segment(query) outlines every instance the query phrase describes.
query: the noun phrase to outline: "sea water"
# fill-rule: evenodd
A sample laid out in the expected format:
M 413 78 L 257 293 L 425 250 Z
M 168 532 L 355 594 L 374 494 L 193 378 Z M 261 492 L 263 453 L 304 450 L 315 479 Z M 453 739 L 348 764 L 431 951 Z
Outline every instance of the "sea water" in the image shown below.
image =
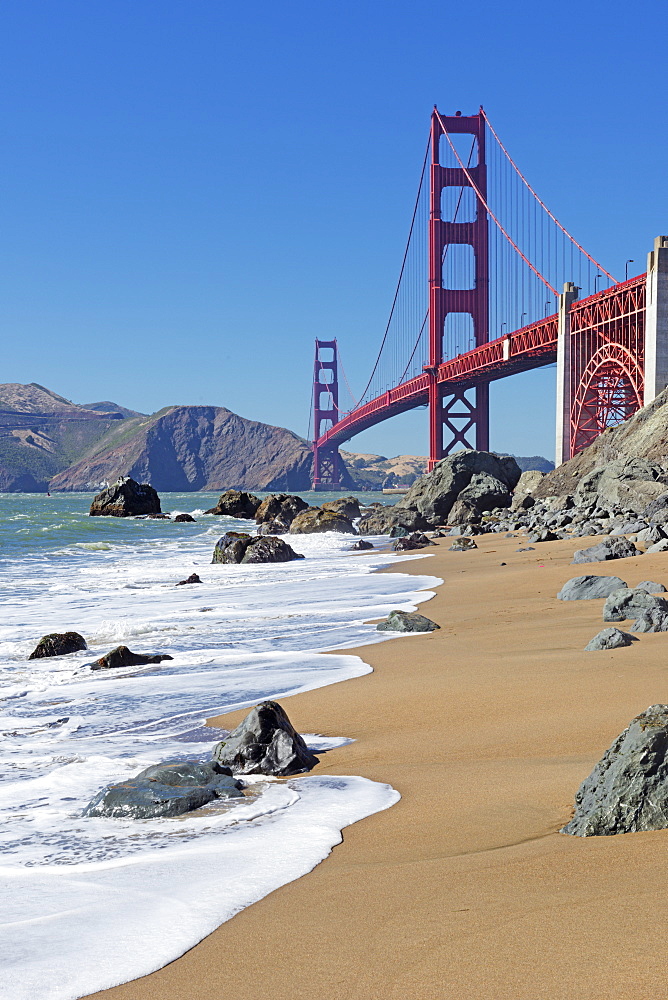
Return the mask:
M 314 868 L 340 840 L 343 827 L 397 802 L 399 795 L 392 787 L 357 776 L 305 776 L 282 781 L 252 777 L 245 797 L 204 807 L 182 818 L 135 821 L 83 818 L 83 809 L 98 790 L 165 759 L 205 760 L 224 731 L 205 727 L 206 717 L 363 675 L 371 669 L 357 656 L 321 653 L 388 639 L 365 621 L 385 616 L 392 608 L 414 609 L 440 581 L 434 577 L 373 572 L 397 558 L 386 552 L 350 553 L 351 537 L 335 533 L 288 537 L 305 559 L 280 565 L 211 565 L 214 543 L 226 529 L 249 530 L 253 523 L 202 513 L 216 502 L 216 494 L 165 494 L 163 510 L 191 513 L 198 522 L 88 517 L 91 494 L 4 495 L 0 497 L 0 992 L 2 1000 L 70 1000 L 145 975 L 176 958 L 241 909 Z M 158 665 L 92 672 L 89 663 L 120 643 L 139 653 L 167 653 L 174 658 Z M 63 657 L 28 660 L 42 634 L 75 630 L 84 636 L 89 649 Z M 346 734 L 325 739 L 313 733 L 306 740 L 316 754 L 346 742 Z M 202 584 L 175 586 L 195 571 Z

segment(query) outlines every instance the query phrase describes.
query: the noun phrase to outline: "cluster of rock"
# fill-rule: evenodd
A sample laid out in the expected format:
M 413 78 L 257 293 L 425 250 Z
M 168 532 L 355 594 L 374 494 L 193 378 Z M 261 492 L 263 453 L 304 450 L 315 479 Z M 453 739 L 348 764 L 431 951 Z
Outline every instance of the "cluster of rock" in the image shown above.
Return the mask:
M 269 775 L 282 777 L 303 773 L 312 769 L 318 762 L 279 704 L 272 701 L 266 701 L 253 708 L 238 727 L 214 747 L 210 761 L 205 762 L 167 761 L 147 768 L 132 778 L 102 789 L 84 810 L 84 816 L 135 819 L 179 816 L 219 799 L 241 798 L 245 786 L 235 775 Z
M 208 509 L 206 513 L 244 519 L 255 520 L 258 533 L 262 535 L 300 534 L 333 531 L 351 534 L 357 534 L 352 522 L 361 514 L 359 503 L 355 497 L 344 497 L 325 503 L 320 507 L 309 506 L 300 496 L 283 493 L 273 494 L 261 500 L 255 494 L 233 490 L 229 490 L 221 495 L 215 507 Z
M 247 563 L 267 563 L 284 562 L 304 558 L 304 556 L 295 552 L 290 545 L 279 537 L 259 535 L 253 536 L 238 532 L 228 532 L 216 542 L 213 554 L 212 563 L 234 564 Z
M 78 633 L 71 631 L 63 633 L 51 633 L 42 637 L 28 659 L 33 659 L 68 655 L 89 648 L 83 636 Z M 166 654 L 139 654 L 132 652 L 126 645 L 120 645 L 87 666 L 94 670 L 112 669 L 130 666 L 153 664 L 157 664 L 164 660 L 172 660 L 173 656 Z

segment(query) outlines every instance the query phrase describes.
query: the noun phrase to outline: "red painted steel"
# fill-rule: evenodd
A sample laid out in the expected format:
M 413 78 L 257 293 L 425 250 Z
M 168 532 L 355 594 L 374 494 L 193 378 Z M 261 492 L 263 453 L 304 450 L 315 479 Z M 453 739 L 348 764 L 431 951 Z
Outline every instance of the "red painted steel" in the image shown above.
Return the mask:
M 339 487 L 340 477 L 338 447 L 319 443 L 327 429 L 338 422 L 340 413 L 338 403 L 338 358 L 337 343 L 335 339 L 330 341 L 316 340 L 315 350 L 313 397 L 314 438 L 313 451 L 313 490 L 335 489 Z M 327 356 L 331 350 L 331 357 Z
M 472 116 L 441 116 L 435 108 L 431 121 L 430 207 L 429 232 L 429 364 L 424 368 L 428 378 L 429 431 L 429 470 L 457 445 L 472 446 L 467 434 L 475 428 L 475 448 L 488 449 L 489 428 L 488 387 L 481 379 L 476 383 L 475 400 L 472 404 L 456 386 L 444 406 L 446 384 L 436 375 L 443 361 L 443 340 L 446 317 L 450 312 L 467 313 L 472 316 L 475 344 L 480 345 L 488 340 L 488 228 L 487 213 L 476 195 L 476 214 L 474 222 L 443 221 L 441 209 L 443 189 L 447 187 L 471 187 L 486 198 L 487 174 L 485 152 L 485 120 L 482 112 Z M 443 260 L 447 246 L 455 244 L 470 245 L 473 250 L 475 266 L 475 280 L 473 289 L 451 289 L 443 287 Z M 440 138 L 447 133 L 473 135 L 477 148 L 477 164 L 466 168 L 442 166 L 440 160 Z M 466 421 L 466 427 L 459 426 L 462 415 Z M 445 431 L 450 439 L 445 443 Z
M 642 274 L 591 297 L 573 303 L 570 312 L 570 397 L 572 401 L 570 417 L 570 458 L 589 445 L 607 427 L 616 425 L 636 412 L 643 404 L 646 276 Z

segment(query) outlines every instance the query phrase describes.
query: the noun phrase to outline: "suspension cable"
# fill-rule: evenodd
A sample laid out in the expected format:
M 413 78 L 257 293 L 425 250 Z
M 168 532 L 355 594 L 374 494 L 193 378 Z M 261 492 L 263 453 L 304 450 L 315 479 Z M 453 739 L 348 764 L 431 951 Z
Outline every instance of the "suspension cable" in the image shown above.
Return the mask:
M 470 172 L 464 165 L 452 141 L 438 110 L 434 109 L 445 136 L 456 159 L 481 203 L 502 234 L 522 259 L 556 298 L 559 294 L 550 283 L 536 268 L 515 243 L 492 211 L 472 177 Z
M 430 145 L 430 138 L 426 147 L 418 190 L 413 211 L 409 233 L 403 257 L 399 276 L 394 296 L 390 313 L 377 357 L 372 371 L 366 386 L 359 398 L 360 402 L 363 399 L 371 384 L 381 358 L 382 352 L 388 336 L 398 297 L 406 263 L 413 231 L 418 210 Z
M 546 213 L 573 244 L 582 253 L 601 271 L 615 284 L 618 283 L 614 277 L 579 244 L 554 215 L 529 183 L 520 170 L 495 131 L 485 111 L 481 105 L 480 112 L 496 141 L 521 180 Z

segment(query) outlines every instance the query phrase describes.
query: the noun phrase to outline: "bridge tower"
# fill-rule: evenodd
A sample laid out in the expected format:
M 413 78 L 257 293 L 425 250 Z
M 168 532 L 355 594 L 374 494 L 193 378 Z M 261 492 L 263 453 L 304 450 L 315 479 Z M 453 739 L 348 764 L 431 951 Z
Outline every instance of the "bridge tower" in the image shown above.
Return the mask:
M 487 198 L 487 171 L 485 155 L 485 120 L 483 112 L 470 116 L 441 116 L 434 110 L 431 121 L 429 256 L 429 362 L 424 369 L 430 377 L 429 396 L 430 450 L 428 469 L 433 469 L 437 462 L 458 446 L 489 450 L 489 383 L 481 380 L 474 389 L 444 391 L 437 381 L 438 366 L 443 362 L 443 344 L 446 321 L 449 314 L 464 314 L 472 319 L 474 347 L 488 342 L 489 306 L 489 244 L 487 211 L 475 194 L 475 219 L 462 222 L 442 219 L 442 194 L 446 187 L 462 189 L 475 185 L 482 196 Z M 466 245 L 473 249 L 474 276 L 471 288 L 450 288 L 444 286 L 443 263 L 449 246 Z M 441 165 L 441 137 L 446 134 L 472 135 L 476 157 L 472 157 L 466 173 L 461 166 L 454 167 Z
M 313 396 L 313 489 L 317 491 L 340 490 L 340 473 L 338 448 L 335 444 L 318 447 L 317 442 L 322 435 L 339 420 L 338 389 L 338 361 L 337 340 L 315 340 L 315 350 Z

